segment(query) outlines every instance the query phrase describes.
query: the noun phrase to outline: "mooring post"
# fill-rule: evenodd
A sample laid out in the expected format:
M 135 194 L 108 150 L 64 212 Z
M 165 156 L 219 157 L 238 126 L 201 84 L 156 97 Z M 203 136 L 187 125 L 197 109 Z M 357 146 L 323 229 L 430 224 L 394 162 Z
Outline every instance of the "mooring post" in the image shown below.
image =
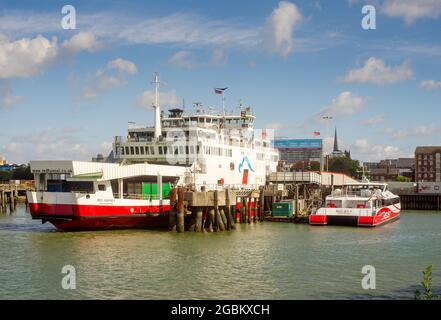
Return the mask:
M 177 221 L 176 212 L 176 201 L 177 191 L 175 187 L 170 190 L 170 201 L 169 220 L 169 230 L 172 231 L 176 231 L 176 219 Z
M 263 187 L 260 191 L 260 204 L 259 202 L 260 206 L 259 219 L 261 221 L 265 220 L 263 219 L 264 217 L 264 190 Z
M 225 226 L 222 218 L 220 212 L 218 204 L 219 202 L 219 195 L 218 190 L 215 190 L 214 193 L 214 200 L 215 212 L 216 218 L 215 216 L 216 224 L 216 231 L 223 231 L 225 230 Z
M 257 222 L 258 220 L 258 202 L 256 196 L 254 199 L 254 222 Z
M 181 233 L 184 232 L 185 228 L 184 215 L 184 190 L 181 186 L 180 188 L 179 186 L 178 191 L 177 210 L 177 231 Z
M 208 230 L 209 232 L 213 232 L 215 227 L 215 210 L 213 207 L 209 209 L 209 213 L 208 215 L 209 221 Z

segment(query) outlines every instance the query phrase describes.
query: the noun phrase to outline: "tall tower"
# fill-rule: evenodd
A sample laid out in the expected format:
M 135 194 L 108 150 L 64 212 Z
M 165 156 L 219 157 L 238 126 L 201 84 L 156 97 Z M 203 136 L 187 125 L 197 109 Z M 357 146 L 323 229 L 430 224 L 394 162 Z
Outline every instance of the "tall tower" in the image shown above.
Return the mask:
M 155 139 L 160 137 L 162 132 L 161 123 L 161 116 L 159 98 L 159 85 L 160 83 L 159 78 L 159 74 L 155 73 L 154 77 L 155 91 L 155 100 L 154 104 L 155 118 L 155 128 L 154 135 Z
M 337 152 L 339 151 L 338 146 L 337 131 L 336 127 L 335 129 L 334 138 L 334 143 L 333 152 Z

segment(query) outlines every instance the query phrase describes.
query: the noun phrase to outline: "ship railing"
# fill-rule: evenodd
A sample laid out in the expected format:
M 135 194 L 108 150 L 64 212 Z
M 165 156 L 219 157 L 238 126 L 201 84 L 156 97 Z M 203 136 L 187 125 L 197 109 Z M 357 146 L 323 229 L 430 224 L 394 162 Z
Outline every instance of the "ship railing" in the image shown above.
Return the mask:
M 156 200 L 160 200 L 160 199 L 159 195 L 155 194 L 148 194 L 128 193 L 123 193 L 123 199 L 142 200 L 151 200 L 149 201 Z M 113 195 L 115 199 L 119 199 L 120 198 L 120 194 L 118 193 L 114 193 Z M 162 196 L 162 200 L 168 200 L 169 198 L 169 196 Z

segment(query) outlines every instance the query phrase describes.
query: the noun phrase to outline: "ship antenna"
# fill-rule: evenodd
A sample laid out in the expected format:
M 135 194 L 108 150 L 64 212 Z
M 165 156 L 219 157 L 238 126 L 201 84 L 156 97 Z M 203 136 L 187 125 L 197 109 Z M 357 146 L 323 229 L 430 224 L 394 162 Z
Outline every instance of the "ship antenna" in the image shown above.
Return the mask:
M 159 138 L 161 135 L 161 130 L 162 132 L 161 125 L 161 114 L 159 100 L 159 83 L 160 85 L 159 77 L 159 73 L 156 72 L 154 75 L 154 80 L 155 81 L 151 82 L 155 84 L 155 99 L 154 106 L 153 106 L 155 110 L 155 129 L 154 134 L 155 138 Z

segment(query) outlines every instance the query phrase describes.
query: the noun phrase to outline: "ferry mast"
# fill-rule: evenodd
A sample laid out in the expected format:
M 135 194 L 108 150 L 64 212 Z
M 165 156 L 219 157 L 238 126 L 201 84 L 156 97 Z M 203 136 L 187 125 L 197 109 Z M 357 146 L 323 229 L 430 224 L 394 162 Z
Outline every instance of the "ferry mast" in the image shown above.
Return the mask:
M 155 110 L 155 116 L 154 137 L 158 139 L 161 135 L 162 130 L 161 127 L 161 115 L 159 101 L 159 83 L 160 85 L 159 77 L 159 73 L 156 72 L 154 75 L 154 80 L 155 81 L 151 82 L 155 84 L 155 99 L 154 106 L 153 106 Z

